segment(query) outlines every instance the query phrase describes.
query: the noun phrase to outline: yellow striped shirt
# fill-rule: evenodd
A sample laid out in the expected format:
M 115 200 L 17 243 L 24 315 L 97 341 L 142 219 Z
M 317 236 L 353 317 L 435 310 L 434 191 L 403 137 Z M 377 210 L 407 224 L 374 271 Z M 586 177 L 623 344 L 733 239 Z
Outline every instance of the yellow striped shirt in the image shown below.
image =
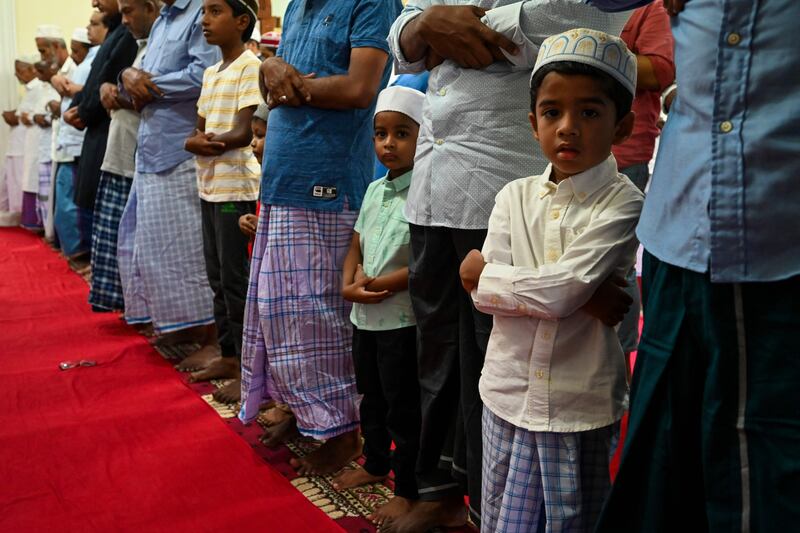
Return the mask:
M 205 118 L 205 132 L 220 134 L 234 129 L 236 113 L 245 108 L 260 105 L 261 99 L 258 84 L 260 62 L 251 51 L 246 50 L 220 73 L 221 62 L 206 69 L 204 73 L 202 89 L 197 105 L 199 116 Z M 196 156 L 197 175 L 199 195 L 203 200 L 214 202 L 237 201 L 253 201 L 258 199 L 261 170 L 249 144 L 248 146 L 227 151 L 218 157 Z

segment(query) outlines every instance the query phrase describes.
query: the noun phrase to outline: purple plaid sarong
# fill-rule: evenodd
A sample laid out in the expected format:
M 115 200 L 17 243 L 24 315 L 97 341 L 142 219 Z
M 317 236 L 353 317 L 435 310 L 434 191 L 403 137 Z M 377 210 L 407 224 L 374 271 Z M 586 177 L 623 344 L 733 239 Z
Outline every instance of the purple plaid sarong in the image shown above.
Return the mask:
M 302 434 L 323 440 L 351 431 L 360 424 L 351 347 L 352 329 L 349 318 L 350 304 L 341 297 L 341 269 L 350 244 L 357 211 L 329 212 L 262 204 L 252 259 L 244 323 L 242 365 L 242 407 L 239 417 L 247 423 L 257 416 L 261 404 L 267 397 L 288 405 L 297 419 L 298 429 Z
M 603 503 L 610 490 L 609 457 L 610 441 L 616 425 L 575 433 L 538 432 L 518 427 L 502 419 L 484 406 L 483 415 L 483 449 L 481 519 L 481 532 L 528 533 L 589 533 L 593 531 Z

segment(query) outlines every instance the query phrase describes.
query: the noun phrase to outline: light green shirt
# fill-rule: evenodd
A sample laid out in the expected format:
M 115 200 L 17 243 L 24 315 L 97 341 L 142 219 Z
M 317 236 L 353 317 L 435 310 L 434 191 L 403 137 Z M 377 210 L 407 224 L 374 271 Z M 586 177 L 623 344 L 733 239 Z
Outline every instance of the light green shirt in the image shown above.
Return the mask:
M 390 181 L 387 176 L 371 183 L 366 192 L 354 230 L 359 233 L 364 273 L 368 276 L 375 277 L 389 273 L 408 266 L 410 233 L 408 223 L 403 213 L 411 178 L 413 172 L 408 172 Z M 377 304 L 353 304 L 350 319 L 358 329 L 374 331 L 391 330 L 416 325 L 408 290 L 397 293 Z

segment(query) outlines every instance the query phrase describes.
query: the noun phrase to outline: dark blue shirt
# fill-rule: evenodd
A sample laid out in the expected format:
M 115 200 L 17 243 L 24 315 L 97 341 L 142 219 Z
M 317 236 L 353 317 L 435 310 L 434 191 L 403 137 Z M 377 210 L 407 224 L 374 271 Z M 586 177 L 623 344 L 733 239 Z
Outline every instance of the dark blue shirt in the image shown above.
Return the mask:
M 374 103 L 365 109 L 329 110 L 306 106 L 297 107 L 279 106 L 270 112 L 264 155 L 264 167 L 261 186 L 261 203 L 329 211 L 342 211 L 346 202 L 349 209 L 358 209 L 373 173 L 374 155 L 372 138 Z M 284 27 L 278 55 L 302 73 L 316 73 L 317 77 L 348 74 L 351 48 L 367 47 L 380 49 L 389 53 L 387 38 L 390 26 L 403 7 L 399 0 L 292 0 L 285 14 Z M 384 87 L 388 79 L 392 61 L 388 60 L 380 87 Z

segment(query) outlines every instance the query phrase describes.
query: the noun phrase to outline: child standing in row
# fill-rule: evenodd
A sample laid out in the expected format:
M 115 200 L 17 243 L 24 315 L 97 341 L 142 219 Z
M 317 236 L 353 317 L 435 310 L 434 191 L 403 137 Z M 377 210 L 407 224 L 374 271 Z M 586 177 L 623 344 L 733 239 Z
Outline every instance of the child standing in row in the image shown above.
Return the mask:
M 340 490 L 381 480 L 394 470 L 395 497 L 369 517 L 379 525 L 406 512 L 417 497 L 415 467 L 419 443 L 420 400 L 416 358 L 416 326 L 408 291 L 409 227 L 403 212 L 410 183 L 424 98 L 424 93 L 405 87 L 395 86 L 383 90 L 378 97 L 374 118 L 374 144 L 378 160 L 389 169 L 387 175 L 369 185 L 354 229 L 350 248 L 344 263 L 342 296 L 353 304 L 351 314 L 353 326 L 353 352 L 357 389 L 363 396 L 360 406 L 361 427 L 364 438 L 365 466 L 343 472 L 336 477 L 333 485 Z M 392 441 L 396 444 L 392 455 Z
M 614 329 L 583 309 L 601 285 L 613 274 L 624 276 L 634 263 L 637 244 L 634 233 L 644 196 L 626 176 L 619 174 L 610 147 L 628 138 L 634 121 L 630 110 L 636 82 L 636 58 L 619 38 L 595 30 L 575 29 L 549 38 L 542 43 L 531 80 L 531 122 L 535 136 L 550 164 L 543 174 L 511 182 L 498 193 L 482 252 L 472 250 L 461 265 L 462 282 L 479 310 L 493 315 L 494 321 L 480 383 L 483 402 L 483 449 L 482 532 L 532 532 L 591 531 L 610 487 L 609 456 L 611 437 L 624 411 L 627 388 L 624 354 Z
M 204 368 L 192 374 L 191 380 L 232 379 L 219 393 L 235 395 L 239 388 L 242 328 L 249 269 L 248 238 L 239 231 L 239 219 L 242 215 L 255 212 L 260 180 L 260 168 L 251 148 L 251 118 L 261 100 L 258 84 L 259 60 L 243 45 L 251 34 L 257 18 L 258 6 L 256 0 L 204 0 L 202 26 L 207 43 L 221 47 L 222 61 L 206 69 L 198 104 L 197 133 L 186 140 L 186 149 L 196 155 L 198 188 L 201 204 L 204 255 L 209 283 L 214 295 L 214 314 L 220 353 Z

